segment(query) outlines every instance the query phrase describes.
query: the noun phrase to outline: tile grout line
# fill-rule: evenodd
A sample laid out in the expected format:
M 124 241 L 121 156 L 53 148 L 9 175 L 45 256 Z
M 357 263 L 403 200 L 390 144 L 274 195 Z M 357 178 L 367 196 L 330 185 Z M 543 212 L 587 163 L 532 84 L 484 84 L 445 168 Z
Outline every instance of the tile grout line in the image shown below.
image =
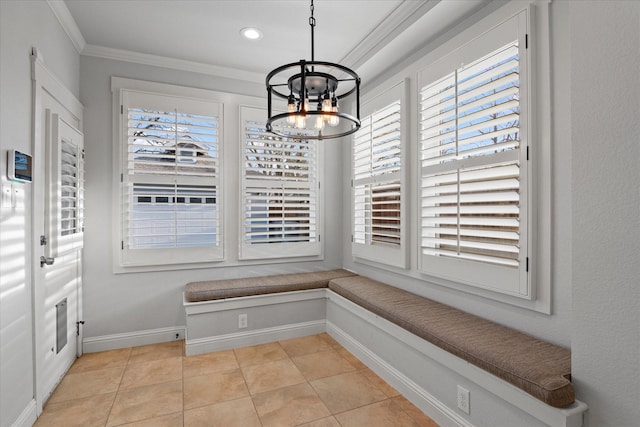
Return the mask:
M 105 421 L 105 427 L 108 425 L 114 405 L 120 391 L 120 389 L 126 370 L 127 370 L 132 351 L 132 347 L 127 348 L 129 349 L 127 357 L 121 376 L 118 386 L 114 395 L 114 397 L 108 412 L 107 417 Z
M 244 383 L 247 390 L 248 396 L 251 402 L 252 406 L 254 410 L 259 423 L 261 427 L 263 427 L 262 419 L 261 418 L 254 401 L 253 399 L 253 395 L 251 393 L 244 371 L 241 366 L 237 356 L 236 349 L 231 349 L 239 369 L 243 378 Z

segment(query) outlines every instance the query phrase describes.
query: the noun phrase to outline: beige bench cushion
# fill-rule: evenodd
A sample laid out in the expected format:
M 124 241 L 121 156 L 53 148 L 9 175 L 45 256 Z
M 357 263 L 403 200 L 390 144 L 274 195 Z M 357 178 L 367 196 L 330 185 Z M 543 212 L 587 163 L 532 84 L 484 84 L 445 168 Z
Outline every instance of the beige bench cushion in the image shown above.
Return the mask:
M 326 288 L 330 280 L 337 278 L 354 276 L 355 274 L 343 269 L 304 273 L 298 273 L 256 277 L 222 280 L 203 281 L 187 283 L 185 291 L 185 297 L 187 302 L 197 302 L 255 295 L 322 288 Z
M 515 330 L 467 313 L 451 307 L 362 276 L 332 280 L 329 285 L 330 289 L 357 304 L 453 354 L 507 381 L 553 407 L 564 408 L 575 401 L 573 386 L 569 380 L 571 371 L 571 356 L 570 351 Z

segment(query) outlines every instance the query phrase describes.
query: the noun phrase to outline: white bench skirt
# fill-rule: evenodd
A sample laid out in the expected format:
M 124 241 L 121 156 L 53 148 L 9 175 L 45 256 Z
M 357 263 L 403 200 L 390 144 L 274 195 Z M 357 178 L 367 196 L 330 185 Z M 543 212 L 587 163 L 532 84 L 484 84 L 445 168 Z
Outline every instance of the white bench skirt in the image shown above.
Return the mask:
M 516 387 L 376 315 L 326 288 L 309 290 L 251 296 L 193 303 L 184 301 L 187 328 L 185 344 L 187 355 L 192 355 L 316 334 L 326 331 L 335 339 L 408 399 L 443 426 L 475 426 L 510 427 L 541 426 L 578 427 L 583 425 L 583 415 L 588 405 L 578 401 L 568 408 L 559 409 L 549 406 Z M 457 409 L 456 396 L 458 384 L 470 391 L 470 416 Z M 247 315 L 247 329 L 238 329 L 238 317 L 241 313 Z

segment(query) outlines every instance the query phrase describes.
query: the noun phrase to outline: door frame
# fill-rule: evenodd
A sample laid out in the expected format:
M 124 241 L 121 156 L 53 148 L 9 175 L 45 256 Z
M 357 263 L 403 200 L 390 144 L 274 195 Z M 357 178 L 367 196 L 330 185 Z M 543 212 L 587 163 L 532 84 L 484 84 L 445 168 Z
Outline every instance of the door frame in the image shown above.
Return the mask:
M 44 212 L 45 206 L 46 178 L 45 174 L 46 146 L 43 142 L 47 135 L 46 117 L 44 113 L 44 97 L 48 96 L 55 100 L 65 111 L 65 115 L 77 129 L 82 129 L 83 119 L 83 106 L 73 93 L 58 80 L 46 67 L 38 50 L 34 47 L 31 54 L 32 72 L 32 120 L 33 172 L 31 224 L 31 259 L 32 309 L 33 367 L 34 395 L 36 403 L 36 412 L 38 417 L 42 412 L 44 400 L 48 397 L 43 389 L 45 385 L 42 370 L 41 350 L 44 346 L 44 340 L 41 336 L 44 313 L 40 312 L 38 303 L 43 297 L 43 285 L 40 281 L 39 268 L 39 258 L 43 251 L 40 242 L 39 226 L 37 219 L 42 218 L 37 212 Z M 77 294 L 78 302 L 78 317 L 82 316 L 82 291 Z M 82 352 L 82 331 L 78 339 L 78 353 Z M 81 269 L 78 273 L 81 282 Z M 81 268 L 80 261 L 77 268 Z

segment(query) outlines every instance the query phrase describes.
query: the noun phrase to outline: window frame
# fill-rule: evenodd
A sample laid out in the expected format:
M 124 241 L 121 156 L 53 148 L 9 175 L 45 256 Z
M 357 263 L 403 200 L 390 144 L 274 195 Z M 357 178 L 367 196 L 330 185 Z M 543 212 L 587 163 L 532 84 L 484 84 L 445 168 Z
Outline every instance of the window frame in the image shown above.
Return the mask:
M 113 199 L 114 231 L 117 239 L 114 243 L 114 272 L 152 271 L 169 269 L 191 268 L 204 264 L 224 262 L 225 237 L 224 222 L 224 189 L 222 160 L 224 156 L 224 103 L 219 100 L 216 93 L 207 90 L 112 77 L 112 87 L 114 114 L 114 179 Z M 125 135 L 128 124 L 125 108 L 126 94 L 136 94 L 156 96 L 164 98 L 170 103 L 172 98 L 179 102 L 200 102 L 217 104 L 218 112 L 218 141 L 217 145 L 218 159 L 215 183 L 216 191 L 216 204 L 218 220 L 217 231 L 217 246 L 212 247 L 144 249 L 129 250 L 125 245 L 126 233 L 126 224 L 124 206 L 128 194 L 125 187 L 129 181 L 127 179 L 127 143 Z M 182 185 L 193 185 L 192 179 L 180 179 Z M 149 184 L 158 183 L 164 181 L 150 177 Z
M 358 243 L 356 237 L 356 192 L 359 185 L 388 183 L 390 180 L 374 176 L 360 179 L 356 179 L 354 146 L 356 136 L 351 137 L 349 146 L 350 152 L 351 195 L 350 199 L 351 253 L 355 261 L 364 262 L 373 262 L 383 267 L 392 267 L 404 269 L 408 268 L 408 251 L 410 247 L 408 239 L 408 199 L 410 195 L 407 184 L 408 170 L 408 149 L 410 114 L 408 106 L 408 99 L 409 83 L 407 78 L 390 85 L 380 87 L 373 91 L 376 95 L 364 99 L 361 106 L 361 115 L 364 120 L 396 102 L 400 102 L 400 171 L 394 174 L 393 181 L 398 180 L 400 184 L 400 218 L 399 245 L 394 245 L 366 243 Z
M 483 289 L 495 293 L 532 301 L 536 296 L 529 265 L 532 258 L 535 229 L 533 180 L 529 175 L 536 169 L 532 159 L 528 157 L 529 147 L 533 140 L 533 129 L 536 124 L 533 114 L 532 69 L 534 65 L 531 61 L 533 49 L 527 45 L 533 24 L 532 8 L 522 8 L 516 12 L 499 20 L 499 22 L 471 37 L 452 46 L 434 61 L 417 71 L 417 112 L 421 111 L 420 94 L 423 88 L 447 75 L 462 64 L 471 63 L 500 48 L 513 40 L 512 34 L 516 33 L 520 46 L 520 108 L 521 122 L 525 123 L 521 128 L 521 139 L 518 157 L 521 165 L 520 180 L 520 196 L 522 201 L 524 192 L 524 209 L 520 209 L 520 222 L 526 227 L 521 232 L 522 239 L 519 255 L 519 265 L 516 271 L 479 262 L 426 255 L 422 253 L 422 244 L 419 238 L 416 244 L 418 269 L 421 274 L 463 285 L 463 289 Z M 416 221 L 418 229 L 422 229 L 421 195 L 420 189 L 423 182 L 423 165 L 417 164 L 417 192 L 418 208 L 416 212 Z M 418 115 L 416 119 L 418 140 L 421 140 L 421 121 Z M 418 143 L 417 151 L 419 160 L 422 156 L 422 146 Z M 474 164 L 474 158 L 466 159 L 467 163 Z
M 371 86 L 365 86 L 363 92 L 365 99 L 376 87 L 407 78 L 410 86 L 409 96 L 411 112 L 409 145 L 411 154 L 410 158 L 408 187 L 410 192 L 410 231 L 409 266 L 406 270 L 394 269 L 381 263 L 359 259 L 355 261 L 349 252 L 345 254 L 345 266 L 363 274 L 384 275 L 384 270 L 395 272 L 397 277 L 392 279 L 405 283 L 419 293 L 434 292 L 444 295 L 459 295 L 473 298 L 477 297 L 542 314 L 549 315 L 553 310 L 552 300 L 554 293 L 553 281 L 557 272 L 553 265 L 552 254 L 554 249 L 552 213 L 563 208 L 555 203 L 553 189 L 557 167 L 552 162 L 554 152 L 552 126 L 550 14 L 550 3 L 543 0 L 533 0 L 526 2 L 512 1 L 502 4 L 490 4 L 436 38 L 425 42 L 421 49 L 377 77 Z M 524 10 L 528 11 L 529 29 L 528 35 L 530 63 L 529 96 L 531 117 L 529 154 L 531 209 L 529 220 L 531 232 L 529 238 L 529 278 L 531 285 L 531 295 L 529 299 L 468 285 L 458 281 L 431 275 L 420 270 L 418 257 L 420 241 L 413 231 L 420 229 L 420 205 L 415 203 L 420 199 L 419 183 L 420 170 L 414 153 L 418 152 L 417 142 L 420 134 L 418 114 L 420 105 L 417 87 L 418 72 L 458 48 Z M 344 209 L 344 221 L 351 221 L 351 205 Z M 351 162 L 344 160 L 344 174 L 350 174 Z M 349 199 L 351 188 L 344 190 L 345 201 Z M 349 237 L 345 236 L 343 244 L 350 245 Z
M 313 227 L 315 228 L 315 241 L 309 242 L 279 242 L 251 245 L 245 244 L 246 225 L 245 216 L 245 193 L 248 188 L 258 188 L 249 186 L 251 180 L 246 178 L 245 171 L 245 120 L 260 122 L 266 117 L 266 108 L 246 105 L 239 105 L 239 139 L 240 143 L 239 156 L 239 205 L 238 256 L 239 260 L 257 260 L 280 259 L 287 261 L 297 258 L 309 258 L 316 259 L 323 256 L 323 246 L 322 242 L 324 202 L 323 189 L 321 184 L 324 170 L 323 163 L 324 154 L 323 143 L 316 140 L 308 140 L 301 143 L 315 144 L 315 182 L 307 185 L 302 181 L 278 180 L 284 187 L 288 181 L 291 185 L 287 189 L 299 188 L 303 191 L 307 190 L 316 194 L 315 203 L 315 215 Z M 277 185 L 268 185 L 272 189 L 277 189 Z M 276 140 L 281 138 L 273 136 Z
M 51 130 L 51 143 L 47 151 L 47 162 L 51 163 L 46 179 L 49 190 L 46 197 L 45 208 L 48 213 L 44 231 L 51 240 L 46 246 L 47 257 L 58 257 L 83 247 L 84 243 L 85 177 L 85 165 L 84 134 L 63 119 L 59 115 L 46 110 L 46 121 Z M 63 208 L 65 203 L 63 193 L 65 193 L 63 176 L 66 176 L 64 164 L 64 144 L 71 146 L 73 152 L 72 157 L 76 162 L 70 166 L 75 166 L 75 175 L 70 175 L 75 181 L 72 206 L 74 211 L 73 222 L 75 226 L 66 233 L 63 224 L 67 219 L 62 217 Z M 72 133 L 73 137 L 69 138 L 68 132 Z

